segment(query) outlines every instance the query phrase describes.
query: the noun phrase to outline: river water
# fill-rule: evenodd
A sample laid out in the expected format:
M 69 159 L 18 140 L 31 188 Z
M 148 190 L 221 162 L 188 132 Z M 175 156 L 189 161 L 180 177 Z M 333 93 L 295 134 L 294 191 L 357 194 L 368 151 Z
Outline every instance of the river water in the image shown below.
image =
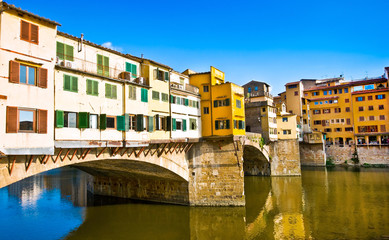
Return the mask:
M 216 239 L 377 239 L 389 237 L 389 169 L 304 168 L 301 177 L 245 177 L 246 207 L 225 207 L 221 208 L 203 207 L 191 207 L 160 204 L 153 204 L 93 196 L 86 191 L 87 174 L 77 169 L 66 167 L 28 178 L 0 190 L 0 239 L 137 239 L 197 239 L 201 240 Z

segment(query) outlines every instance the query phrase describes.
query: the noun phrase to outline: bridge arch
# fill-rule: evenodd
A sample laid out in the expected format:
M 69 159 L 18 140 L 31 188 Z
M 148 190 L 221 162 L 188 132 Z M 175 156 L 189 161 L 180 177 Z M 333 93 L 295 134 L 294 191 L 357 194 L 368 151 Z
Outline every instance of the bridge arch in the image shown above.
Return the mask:
M 270 176 L 271 172 L 271 168 L 269 159 L 268 159 L 261 149 L 255 146 L 249 145 L 245 145 L 244 148 L 243 155 L 244 163 L 243 161 L 243 166 L 244 172 L 246 176 Z

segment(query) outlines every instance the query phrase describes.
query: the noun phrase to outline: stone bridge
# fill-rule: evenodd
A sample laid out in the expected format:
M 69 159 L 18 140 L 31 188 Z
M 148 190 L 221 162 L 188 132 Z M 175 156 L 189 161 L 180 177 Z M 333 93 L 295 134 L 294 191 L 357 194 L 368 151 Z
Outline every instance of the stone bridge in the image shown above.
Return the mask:
M 250 134 L 246 136 L 211 137 L 193 141 L 160 141 L 140 142 L 125 146 L 112 144 L 108 142 L 102 143 L 97 146 L 87 146 L 79 147 L 75 144 L 56 143 L 54 155 L 10 155 L 0 157 L 0 188 L 33 175 L 57 168 L 70 165 L 89 173 L 88 190 L 95 194 L 150 201 L 199 206 L 245 206 L 244 187 L 244 175 L 274 175 L 272 166 L 278 158 L 270 146 L 260 146 L 260 135 Z

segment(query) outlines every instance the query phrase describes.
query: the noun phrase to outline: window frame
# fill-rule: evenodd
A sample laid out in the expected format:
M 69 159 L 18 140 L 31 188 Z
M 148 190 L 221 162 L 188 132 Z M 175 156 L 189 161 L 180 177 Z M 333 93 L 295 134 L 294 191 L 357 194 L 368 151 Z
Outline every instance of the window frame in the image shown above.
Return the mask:
M 20 26 L 20 40 L 21 40 L 38 45 L 39 45 L 39 25 L 35 24 L 22 20 L 21 19 Z M 22 38 L 23 34 L 22 33 L 22 24 L 23 22 L 28 24 L 28 39 L 26 39 Z M 37 28 L 37 37 L 36 42 L 32 40 L 32 26 L 38 27 Z
M 106 125 L 106 129 L 112 129 L 110 130 L 115 129 L 116 131 L 117 124 L 116 120 L 116 116 L 108 115 L 106 117 L 106 123 L 107 121 Z M 114 119 L 114 127 L 109 127 L 108 122 L 108 118 L 112 119 L 110 118 Z
M 17 111 L 17 132 L 20 133 L 36 133 L 37 127 L 36 128 L 37 122 L 37 113 L 36 109 L 24 108 L 18 108 Z M 33 114 L 33 130 L 20 130 L 20 111 L 28 112 L 32 112 Z

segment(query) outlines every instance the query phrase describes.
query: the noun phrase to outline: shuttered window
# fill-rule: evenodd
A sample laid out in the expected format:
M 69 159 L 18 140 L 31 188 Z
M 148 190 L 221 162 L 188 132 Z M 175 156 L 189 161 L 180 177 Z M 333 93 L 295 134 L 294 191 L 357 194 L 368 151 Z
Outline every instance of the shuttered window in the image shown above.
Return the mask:
M 27 41 L 33 43 L 38 44 L 39 40 L 39 28 L 37 25 L 33 24 L 27 22 L 22 20 L 21 23 L 21 34 L 20 36 L 21 40 Z
M 46 110 L 38 110 L 38 133 L 42 134 L 46 134 L 47 132 L 47 115 L 48 111 Z
M 64 73 L 64 90 L 78 93 L 78 78 L 74 76 L 66 75 Z
M 55 116 L 56 120 L 55 119 L 56 125 L 55 123 L 56 128 L 63 128 L 64 126 L 64 111 L 58 110 L 56 110 L 56 112 Z
M 57 53 L 57 57 L 62 60 L 74 61 L 74 48 L 73 46 L 58 42 L 57 43 L 56 51 Z
M 107 116 L 106 119 L 106 125 L 107 129 L 111 128 L 112 129 L 116 129 L 116 117 L 112 116 Z
M 107 118 L 106 114 L 101 114 L 100 117 L 100 128 L 101 130 L 105 130 L 107 127 Z
M 196 130 L 197 128 L 197 120 L 192 118 L 190 118 L 189 121 L 190 130 Z
M 87 83 L 86 92 L 89 95 L 98 96 L 98 81 L 89 79 L 87 79 L 86 82 Z
M 168 97 L 169 95 L 165 93 L 161 93 L 161 100 L 164 102 L 168 102 Z
M 7 106 L 7 113 L 6 120 L 7 118 L 6 128 L 6 132 L 9 133 L 17 133 L 18 128 L 17 124 L 19 123 L 17 121 L 18 117 L 18 111 L 17 107 L 13 107 Z
M 136 131 L 143 131 L 144 129 L 144 118 L 143 114 L 139 114 L 137 115 L 136 116 Z
M 187 120 L 185 119 L 183 119 L 183 124 L 182 122 L 183 125 L 182 130 L 185 131 L 187 130 Z
M 48 70 L 43 68 L 38 68 L 38 87 L 45 88 L 47 88 L 47 84 L 48 78 L 47 80 L 48 74 Z
M 143 88 L 141 90 L 141 101 L 144 102 L 148 102 L 148 90 Z
M 137 76 L 137 66 L 134 64 L 133 64 L 126 62 L 126 71 L 132 73 L 132 77 L 136 78 Z
M 148 118 L 148 130 L 149 132 L 153 132 L 154 128 L 154 117 L 150 116 Z
M 47 119 L 48 111 L 40 109 L 32 109 L 22 108 L 7 106 L 6 121 L 6 133 L 15 133 L 19 132 L 30 133 L 36 133 L 47 134 Z
M 116 124 L 117 126 L 117 130 L 122 131 L 126 131 L 126 125 L 125 116 L 117 116 L 116 119 L 117 124 Z
M 105 97 L 108 98 L 113 99 L 117 99 L 117 86 L 115 85 L 110 84 L 106 83 L 105 86 Z
M 176 131 L 177 128 L 176 123 L 176 119 L 173 118 L 172 121 L 172 130 L 175 131 Z
M 184 103 L 185 106 L 188 106 L 189 104 L 189 100 L 188 99 L 184 99 L 185 102 Z
M 134 86 L 129 86 L 129 99 L 136 100 L 136 87 Z
M 157 91 L 152 91 L 152 99 L 155 100 L 159 100 L 160 98 L 160 93 Z
M 80 112 L 78 115 L 78 127 L 81 128 L 89 128 L 89 124 L 90 122 L 89 117 L 89 113 L 87 112 Z
M 38 68 L 33 66 L 22 64 L 18 62 L 14 61 L 10 61 L 9 82 L 14 83 L 19 83 L 31 85 L 36 85 L 39 87 L 43 88 L 47 88 L 48 74 L 48 70 L 44 68 Z
M 100 75 L 107 77 L 109 77 L 109 57 L 103 56 L 99 54 L 97 54 L 97 73 Z

